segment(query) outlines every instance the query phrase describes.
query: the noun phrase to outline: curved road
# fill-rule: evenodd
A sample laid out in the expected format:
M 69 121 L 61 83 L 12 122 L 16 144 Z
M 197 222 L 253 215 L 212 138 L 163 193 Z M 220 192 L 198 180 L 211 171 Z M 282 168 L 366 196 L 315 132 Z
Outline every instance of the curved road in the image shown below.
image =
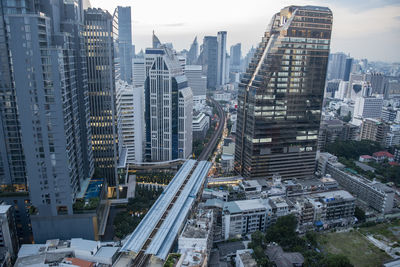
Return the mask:
M 224 128 L 225 120 L 226 115 L 221 106 L 218 102 L 211 98 L 209 98 L 214 105 L 217 109 L 218 114 L 219 118 L 219 124 L 218 128 L 206 146 L 201 153 L 198 158 L 199 161 L 204 160 L 208 160 L 208 159 L 212 154 L 222 134 Z

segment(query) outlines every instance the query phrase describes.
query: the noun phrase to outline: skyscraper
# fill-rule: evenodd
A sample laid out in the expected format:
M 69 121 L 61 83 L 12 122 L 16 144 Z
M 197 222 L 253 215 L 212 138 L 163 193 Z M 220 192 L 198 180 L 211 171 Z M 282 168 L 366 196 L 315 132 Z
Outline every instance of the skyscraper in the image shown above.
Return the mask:
M 127 83 L 132 84 L 132 60 L 133 54 L 132 37 L 131 14 L 131 7 L 124 7 L 118 6 L 118 38 L 119 36 L 118 42 L 120 65 L 120 79 L 127 82 Z
M 345 76 L 346 64 L 347 55 L 341 52 L 337 53 L 334 53 L 329 55 L 328 73 L 327 74 L 328 80 L 337 79 L 341 79 L 343 80 Z
M 87 129 L 89 120 L 87 97 L 87 75 L 82 34 L 83 21 L 82 2 L 78 1 L 61 1 L 44 2 L 39 5 L 32 1 L 20 1 L 17 7 L 14 2 L 1 1 L 0 42 L 2 46 L 0 50 L 1 63 L 0 92 L 0 148 L 0 179 L 2 184 L 14 185 L 19 190 L 29 190 L 29 197 L 36 212 L 31 217 L 34 236 L 36 241 L 54 237 L 54 233 L 58 233 L 60 237 L 65 237 L 72 233 L 76 234 L 85 228 L 69 230 L 63 229 L 65 225 L 59 218 L 73 214 L 73 203 L 78 193 L 83 189 L 81 184 L 93 174 L 93 168 L 90 130 Z
M 278 173 L 284 178 L 303 178 L 313 175 L 314 171 L 318 135 L 329 51 L 332 22 L 332 14 L 329 8 L 312 6 L 289 6 L 274 15 L 240 84 L 238 99 L 238 112 L 235 154 L 235 167 L 236 171 L 246 177 L 253 178 L 264 177 L 269 178 Z
M 187 59 L 186 64 L 188 65 L 192 65 L 196 63 L 198 55 L 198 47 L 197 36 L 196 36 L 187 54 Z
M 116 80 L 119 76 L 119 72 L 118 57 L 116 48 L 118 36 L 118 10 L 112 15 L 105 10 L 93 8 L 90 8 L 85 11 L 84 17 L 85 21 L 85 43 L 87 51 L 88 84 L 92 135 L 92 143 L 94 160 L 96 169 L 107 181 L 109 186 L 115 186 L 117 182 L 116 175 L 116 167 L 118 159 L 117 134 L 116 93 Z
M 240 71 L 241 57 L 241 43 L 237 43 L 236 45 L 232 45 L 230 48 L 230 65 L 231 71 L 235 71 L 236 72 Z
M 177 57 L 169 48 L 162 45 L 157 48 L 148 48 L 145 55 L 146 65 L 145 98 L 146 155 L 147 160 L 156 161 L 166 161 L 181 158 L 187 158 L 191 155 L 192 149 L 192 123 L 193 101 L 192 90 L 187 85 L 187 81 Z
M 226 66 L 227 62 L 226 57 L 226 44 L 227 32 L 225 31 L 219 31 L 217 37 L 218 46 L 217 55 L 218 59 L 217 60 L 217 84 L 218 86 L 226 84 Z
M 217 37 L 213 36 L 204 36 L 203 43 L 201 53 L 198 59 L 198 64 L 203 65 L 203 72 L 207 77 L 207 89 L 215 89 L 217 85 L 217 69 L 218 63 L 217 65 L 218 46 Z
M 186 65 L 185 68 L 185 75 L 187 78 L 188 82 L 188 86 L 192 89 L 193 97 L 193 101 L 195 105 L 198 104 L 200 105 L 205 104 L 206 100 L 207 77 L 202 75 L 202 66 L 200 65 Z
M 139 87 L 135 87 L 121 80 L 119 80 L 116 87 L 117 91 L 118 136 L 118 142 L 120 157 L 123 157 L 126 161 L 126 163 L 139 163 L 143 161 L 142 153 L 143 154 L 142 144 L 143 142 L 142 132 L 143 128 L 142 124 L 143 122 L 142 118 L 144 114 L 142 107 L 142 96 L 143 86 Z

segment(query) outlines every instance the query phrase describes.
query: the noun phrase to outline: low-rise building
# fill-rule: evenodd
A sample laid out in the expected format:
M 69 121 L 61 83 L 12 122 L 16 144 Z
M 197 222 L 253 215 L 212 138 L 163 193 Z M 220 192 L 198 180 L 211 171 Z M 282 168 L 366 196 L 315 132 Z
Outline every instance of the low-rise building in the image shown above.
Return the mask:
M 299 267 L 303 266 L 304 262 L 304 258 L 301 253 L 295 252 L 284 252 L 282 248 L 276 244 L 272 244 L 267 247 L 266 251 L 266 255 L 267 255 L 269 260 L 273 262 L 277 267 Z
M 17 232 L 14 217 L 13 211 L 14 207 L 10 205 L 8 205 L 1 203 L 0 206 L 0 248 L 5 248 L 4 255 L 9 254 L 11 258 L 15 258 L 17 254 L 19 246 Z
M 210 120 L 209 116 L 205 115 L 205 114 L 201 112 L 193 115 L 192 125 L 193 135 L 193 139 L 204 139 L 210 126 Z
M 337 157 L 328 153 L 320 153 L 318 159 L 318 172 L 323 175 L 330 174 L 339 184 L 342 187 L 351 193 L 356 197 L 366 202 L 370 206 L 383 214 L 391 212 L 394 204 L 394 197 L 395 193 L 393 189 L 381 183 L 375 181 L 371 181 L 361 176 L 357 176 L 347 171 L 345 166 L 337 161 Z
M 234 165 L 234 158 L 235 148 L 235 144 L 232 139 L 228 138 L 227 137 L 224 141 L 224 144 L 222 148 L 221 163 L 222 172 L 225 173 L 229 173 L 233 171 Z
M 116 261 L 120 247 L 115 246 L 111 243 L 102 243 L 98 241 L 87 240 L 80 238 L 74 238 L 70 240 L 58 240 L 60 239 L 49 240 L 44 244 L 26 244 L 22 245 L 18 253 L 18 258 L 14 266 L 18 267 L 35 266 L 64 266 L 70 262 L 71 262 L 71 258 L 75 258 L 94 264 L 92 265 L 111 266 Z
M 386 160 L 390 161 L 388 162 L 394 161 L 394 155 L 386 151 L 380 151 L 378 152 L 374 152 L 372 156 L 377 163 L 381 163 L 385 161 Z
M 251 249 L 247 249 L 243 250 L 238 250 L 236 251 L 235 266 L 238 267 L 256 267 L 257 265 L 257 264 L 253 257 L 252 258 L 253 250 Z

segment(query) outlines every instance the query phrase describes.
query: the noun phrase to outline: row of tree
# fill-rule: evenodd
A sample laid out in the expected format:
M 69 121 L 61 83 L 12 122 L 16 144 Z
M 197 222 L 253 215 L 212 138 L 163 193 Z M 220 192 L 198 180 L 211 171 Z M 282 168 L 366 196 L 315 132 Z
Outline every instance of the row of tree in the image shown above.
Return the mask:
M 291 252 L 300 252 L 305 258 L 304 266 L 315 267 L 351 267 L 352 265 L 347 257 L 343 255 L 329 254 L 321 253 L 318 248 L 318 244 L 316 234 L 313 232 L 308 232 L 304 237 L 300 237 L 296 231 L 297 223 L 297 218 L 293 215 L 289 215 L 278 218 L 276 223 L 267 229 L 266 234 L 259 231 L 252 234 L 252 240 L 248 246 L 254 250 L 254 258 L 256 259 L 258 266 L 275 266 L 268 258 L 265 253 L 268 244 L 274 242 L 280 245 L 284 251 Z

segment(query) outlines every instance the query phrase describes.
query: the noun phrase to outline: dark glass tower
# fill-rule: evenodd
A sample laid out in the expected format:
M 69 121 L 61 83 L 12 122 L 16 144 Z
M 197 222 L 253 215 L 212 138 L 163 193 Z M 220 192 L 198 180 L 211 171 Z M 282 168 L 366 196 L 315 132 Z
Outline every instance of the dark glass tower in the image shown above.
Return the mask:
M 202 50 L 201 55 L 199 60 L 201 65 L 203 66 L 203 71 L 207 78 L 207 89 L 215 89 L 217 85 L 217 77 L 218 61 L 217 63 L 218 55 L 218 46 L 217 37 L 213 36 L 205 36 L 203 40 Z
M 96 171 L 105 178 L 110 186 L 115 186 L 117 182 L 116 175 L 116 167 L 118 159 L 117 136 L 116 99 L 115 80 L 119 78 L 118 49 L 118 8 L 113 15 L 102 9 L 89 8 L 84 12 L 85 28 L 85 42 L 87 55 L 88 83 L 92 137 L 93 154 Z
M 240 84 L 238 99 L 238 117 L 235 156 L 235 168 L 237 172 L 248 178 L 270 177 L 274 174 L 279 174 L 284 178 L 304 178 L 313 175 L 314 171 L 317 143 L 330 43 L 332 20 L 332 13 L 329 8 L 312 6 L 289 6 L 274 15 L 262 40 Z

